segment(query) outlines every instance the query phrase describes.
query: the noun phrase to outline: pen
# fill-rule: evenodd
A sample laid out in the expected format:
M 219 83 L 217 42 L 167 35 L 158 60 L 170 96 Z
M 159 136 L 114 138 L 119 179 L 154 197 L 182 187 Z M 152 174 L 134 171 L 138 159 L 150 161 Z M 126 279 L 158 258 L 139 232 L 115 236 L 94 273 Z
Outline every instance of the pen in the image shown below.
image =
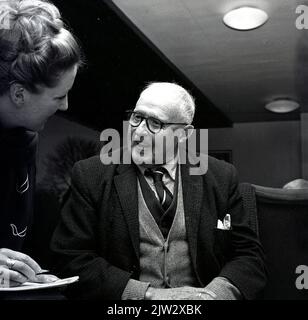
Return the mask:
M 46 274 L 50 273 L 50 270 L 43 269 L 39 272 L 35 274 L 38 275 Z

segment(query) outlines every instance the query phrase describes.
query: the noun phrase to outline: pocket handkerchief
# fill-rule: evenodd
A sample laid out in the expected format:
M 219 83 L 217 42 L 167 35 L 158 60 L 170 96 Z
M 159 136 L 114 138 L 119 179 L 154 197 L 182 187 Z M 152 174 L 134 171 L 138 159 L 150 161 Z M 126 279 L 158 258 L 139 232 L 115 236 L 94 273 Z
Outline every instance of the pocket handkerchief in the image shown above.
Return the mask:
M 226 230 L 230 230 L 231 228 L 231 218 L 230 214 L 226 214 L 226 215 L 223 220 L 224 221 L 222 221 L 218 219 L 217 224 L 217 229 Z

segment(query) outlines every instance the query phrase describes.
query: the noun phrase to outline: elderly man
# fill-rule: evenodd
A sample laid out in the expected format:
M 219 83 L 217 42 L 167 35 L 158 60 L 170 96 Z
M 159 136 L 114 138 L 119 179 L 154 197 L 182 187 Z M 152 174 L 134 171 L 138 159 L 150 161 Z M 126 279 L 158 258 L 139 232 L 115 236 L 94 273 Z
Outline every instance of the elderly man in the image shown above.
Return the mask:
M 172 83 L 151 83 L 141 94 L 133 111 L 129 112 L 129 131 L 131 139 L 131 152 L 132 164 L 103 164 L 97 156 L 75 164 L 72 180 L 72 193 L 64 208 L 61 220 L 53 237 L 52 246 L 57 255 L 62 276 L 79 275 L 81 280 L 70 293 L 78 298 L 93 299 L 207 299 L 255 299 L 266 282 L 263 252 L 256 235 L 248 225 L 248 215 L 244 212 L 233 165 L 208 157 L 208 171 L 199 175 L 190 175 L 190 163 L 180 163 L 176 149 L 178 143 L 171 143 L 176 131 L 179 142 L 183 142 L 191 128 L 195 109 L 194 100 L 184 88 Z M 166 142 L 157 144 L 158 138 L 166 137 Z

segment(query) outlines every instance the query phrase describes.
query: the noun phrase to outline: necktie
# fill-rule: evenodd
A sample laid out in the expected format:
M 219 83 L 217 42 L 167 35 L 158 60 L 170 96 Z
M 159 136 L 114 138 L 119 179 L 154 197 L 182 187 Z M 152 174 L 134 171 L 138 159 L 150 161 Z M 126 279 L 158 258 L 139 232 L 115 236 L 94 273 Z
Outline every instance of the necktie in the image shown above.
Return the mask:
M 151 176 L 153 179 L 155 188 L 160 202 L 162 206 L 165 211 L 169 208 L 172 202 L 173 198 L 172 194 L 169 190 L 165 185 L 163 181 L 163 177 L 164 173 L 167 173 L 167 170 L 165 168 L 161 167 L 162 168 L 151 169 L 147 169 L 145 173 L 147 175 Z

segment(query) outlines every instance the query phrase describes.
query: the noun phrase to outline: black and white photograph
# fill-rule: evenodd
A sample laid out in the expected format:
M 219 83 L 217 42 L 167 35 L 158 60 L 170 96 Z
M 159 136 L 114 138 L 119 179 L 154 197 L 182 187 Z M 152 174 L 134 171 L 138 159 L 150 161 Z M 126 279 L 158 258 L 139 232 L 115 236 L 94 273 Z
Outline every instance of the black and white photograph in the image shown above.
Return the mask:
M 144 318 L 175 315 L 207 318 L 206 308 L 221 308 L 207 300 L 241 300 L 240 309 L 246 301 L 293 300 L 308 300 L 308 2 L 304 0 L 12 0 L 0 0 L 0 305 L 6 301 L 60 301 L 64 304 L 79 301 L 102 301 L 102 316 Z

